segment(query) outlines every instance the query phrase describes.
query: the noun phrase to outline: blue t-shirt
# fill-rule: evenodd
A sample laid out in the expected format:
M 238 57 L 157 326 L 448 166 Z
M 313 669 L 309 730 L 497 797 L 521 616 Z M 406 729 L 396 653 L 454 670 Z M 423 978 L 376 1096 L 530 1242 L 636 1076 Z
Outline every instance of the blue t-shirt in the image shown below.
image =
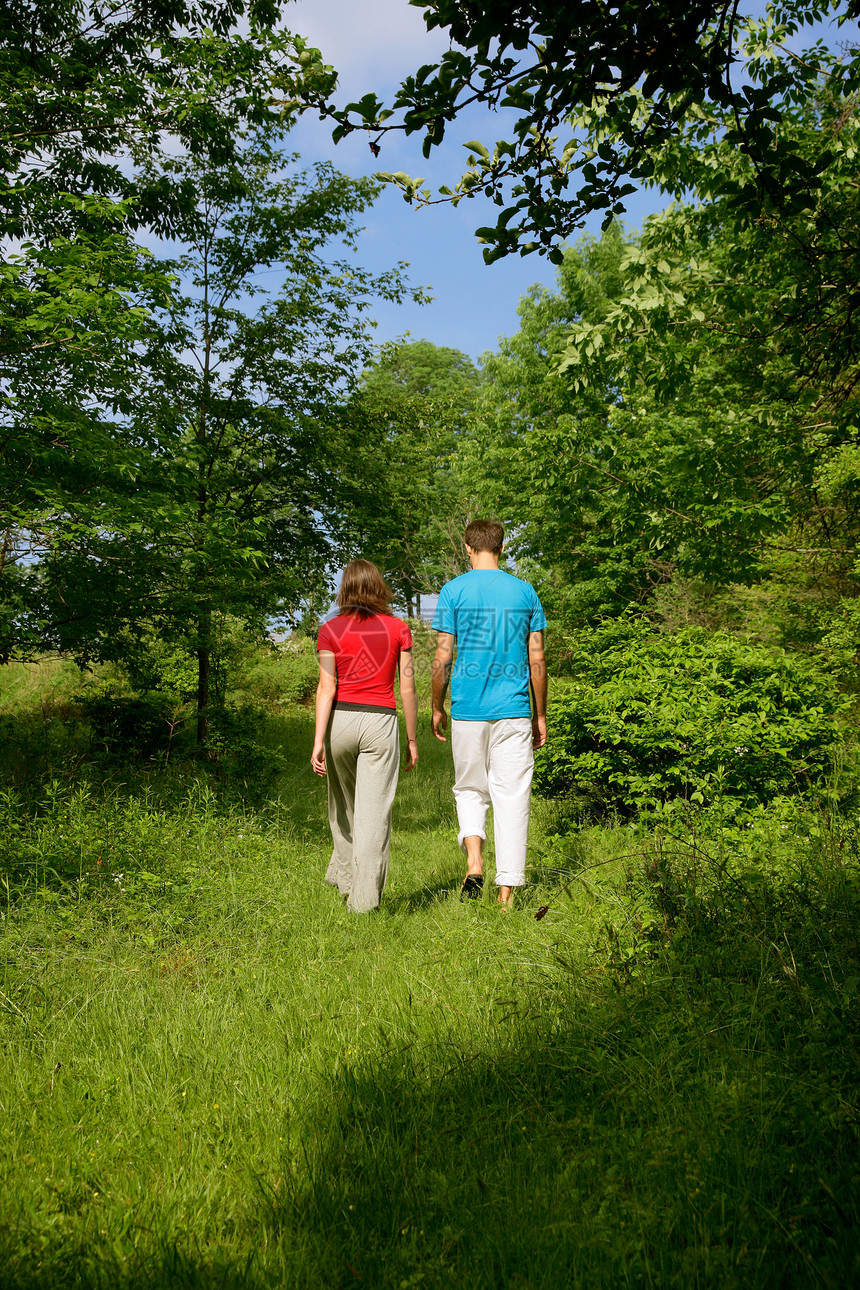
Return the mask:
M 451 677 L 451 715 L 453 719 L 471 721 L 531 716 L 529 689 L 528 634 L 546 629 L 546 619 L 537 594 L 529 584 L 501 570 L 474 569 L 449 582 L 442 588 L 433 621 L 432 628 L 456 636 L 457 654 Z

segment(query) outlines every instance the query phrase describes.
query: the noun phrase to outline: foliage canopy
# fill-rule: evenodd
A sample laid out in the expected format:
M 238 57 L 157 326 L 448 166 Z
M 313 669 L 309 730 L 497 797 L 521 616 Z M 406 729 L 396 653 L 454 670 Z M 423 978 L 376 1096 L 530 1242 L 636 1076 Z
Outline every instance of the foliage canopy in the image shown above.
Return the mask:
M 504 110 L 513 120 L 506 136 L 492 145 L 471 141 L 468 168 L 454 189 L 443 187 L 435 200 L 423 180 L 398 172 L 384 176 L 401 187 L 407 200 L 456 202 L 481 193 L 502 209 L 494 225 L 478 229 L 487 263 L 512 252 L 540 251 L 560 263 L 562 242 L 594 211 L 604 214 L 605 226 L 624 211 L 624 199 L 641 183 L 653 180 L 660 155 L 671 141 L 696 130 L 703 117 L 718 121 L 728 143 L 749 159 L 756 171 L 759 197 L 766 193 L 781 204 L 801 204 L 817 188 L 817 168 L 784 140 L 775 143 L 773 125 L 798 91 L 818 75 L 828 52 L 821 40 L 799 57 L 784 48 L 803 27 L 832 19 L 840 26 L 860 13 L 857 0 L 774 0 L 764 20 L 744 18 L 738 0 L 697 0 L 681 6 L 673 0 L 627 0 L 614 6 L 591 0 L 572 6 L 545 0 L 478 0 L 464 5 L 455 0 L 410 0 L 423 11 L 428 28 L 448 31 L 452 44 L 438 63 L 427 64 L 403 81 L 389 109 L 372 92 L 332 114 L 336 119 L 335 139 L 359 127 L 370 132 L 374 154 L 388 131 L 422 132 L 425 158 L 442 140 L 451 123 L 473 102 Z M 830 72 L 833 93 L 848 102 L 860 83 L 860 62 L 854 52 Z M 572 132 L 559 139 L 562 126 Z

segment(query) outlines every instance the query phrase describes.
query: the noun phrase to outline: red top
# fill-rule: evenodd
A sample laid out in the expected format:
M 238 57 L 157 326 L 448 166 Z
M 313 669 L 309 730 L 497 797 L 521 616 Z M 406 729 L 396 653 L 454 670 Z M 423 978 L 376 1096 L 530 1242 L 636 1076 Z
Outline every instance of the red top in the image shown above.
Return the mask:
M 401 651 L 413 649 L 413 640 L 409 627 L 402 619 L 380 613 L 364 619 L 353 614 L 343 614 L 321 625 L 316 650 L 333 652 L 335 656 L 338 682 L 336 700 L 339 706 L 350 704 L 394 710 L 396 706 L 393 689 L 394 679 Z

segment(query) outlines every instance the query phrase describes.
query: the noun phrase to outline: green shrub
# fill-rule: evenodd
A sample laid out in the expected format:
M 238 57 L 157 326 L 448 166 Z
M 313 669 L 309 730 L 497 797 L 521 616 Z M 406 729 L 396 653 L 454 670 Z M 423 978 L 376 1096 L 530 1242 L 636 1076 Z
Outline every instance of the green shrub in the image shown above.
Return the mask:
M 295 636 L 272 647 L 259 661 L 246 665 L 235 679 L 232 689 L 270 707 L 278 707 L 308 703 L 314 694 L 319 676 L 319 669 L 313 639 Z
M 177 713 L 175 698 L 166 692 L 154 691 L 131 696 L 108 689 L 80 696 L 80 703 L 91 730 L 91 745 L 94 751 L 101 751 L 115 757 L 135 756 L 150 757 L 166 752 L 175 734 Z
M 198 681 L 196 653 L 187 642 L 164 639 L 151 629 L 120 635 L 121 649 L 117 650 L 116 672 L 127 681 L 132 690 L 138 693 L 150 693 L 161 692 L 170 695 L 174 702 L 188 701 L 196 696 Z
M 258 807 L 276 793 L 276 786 L 288 763 L 288 758 L 278 744 L 272 730 L 273 717 L 254 704 L 231 702 L 211 710 L 209 750 L 223 788 L 227 788 L 244 800 Z
M 592 813 L 610 809 L 624 814 L 680 800 L 705 805 L 719 798 L 731 815 L 776 798 L 823 787 L 839 735 L 837 716 L 847 701 L 837 694 L 834 681 L 808 662 L 725 634 L 691 627 L 672 634 L 656 632 L 645 620 L 629 618 L 580 632 L 572 643 L 572 678 L 555 685 L 550 706 L 548 746 L 536 765 L 536 787 L 544 796 L 577 799 Z

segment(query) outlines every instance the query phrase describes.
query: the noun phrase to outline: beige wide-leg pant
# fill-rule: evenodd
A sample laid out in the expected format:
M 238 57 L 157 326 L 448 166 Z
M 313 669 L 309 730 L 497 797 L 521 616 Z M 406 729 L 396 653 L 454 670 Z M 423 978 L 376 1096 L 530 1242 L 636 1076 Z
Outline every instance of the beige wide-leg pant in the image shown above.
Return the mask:
M 334 849 L 325 880 L 349 898 L 347 908 L 358 914 L 378 907 L 388 874 L 392 808 L 399 774 L 399 733 L 396 714 L 337 709 L 333 712 L 325 742 L 329 814 Z

